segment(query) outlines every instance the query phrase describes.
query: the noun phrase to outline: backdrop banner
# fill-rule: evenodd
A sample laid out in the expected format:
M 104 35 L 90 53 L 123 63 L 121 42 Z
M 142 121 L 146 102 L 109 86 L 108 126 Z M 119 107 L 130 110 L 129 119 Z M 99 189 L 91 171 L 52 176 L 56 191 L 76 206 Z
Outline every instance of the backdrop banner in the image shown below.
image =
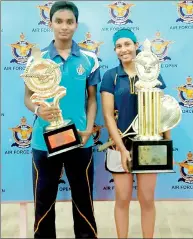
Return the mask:
M 156 200 L 189 200 L 193 198 L 193 84 L 192 80 L 193 72 L 193 1 L 118 1 L 114 2 L 108 1 L 74 1 L 80 10 L 79 27 L 73 38 L 81 47 L 95 52 L 99 60 L 102 75 L 109 69 L 120 64 L 114 52 L 112 36 L 118 29 L 125 28 L 133 30 L 138 37 L 140 48 L 147 37 L 152 43 L 152 49 L 161 61 L 161 74 L 167 86 L 165 93 L 175 97 L 181 106 L 183 114 L 180 124 L 172 130 L 173 148 L 175 165 L 174 166 L 175 173 L 165 174 L 159 174 L 156 189 Z M 1 18 L 2 22 L 1 35 L 1 64 L 2 68 L 1 109 L 1 152 L 2 202 L 28 202 L 33 201 L 32 184 L 32 150 L 30 146 L 34 116 L 24 105 L 24 82 L 20 75 L 24 70 L 26 62 L 30 56 L 32 47 L 36 44 L 43 50 L 53 39 L 53 34 L 48 25 L 50 8 L 53 2 L 33 1 L 1 1 Z M 111 174 L 105 170 L 105 152 L 97 152 L 97 147 L 108 140 L 108 134 L 104 124 L 102 113 L 99 90 L 98 93 L 98 112 L 93 133 L 93 137 L 95 142 L 94 151 L 95 168 L 94 195 L 94 200 L 114 200 L 114 182 Z M 71 200 L 70 187 L 64 170 L 64 174 L 58 185 L 58 200 Z M 137 182 L 134 177 L 133 200 L 136 196 Z

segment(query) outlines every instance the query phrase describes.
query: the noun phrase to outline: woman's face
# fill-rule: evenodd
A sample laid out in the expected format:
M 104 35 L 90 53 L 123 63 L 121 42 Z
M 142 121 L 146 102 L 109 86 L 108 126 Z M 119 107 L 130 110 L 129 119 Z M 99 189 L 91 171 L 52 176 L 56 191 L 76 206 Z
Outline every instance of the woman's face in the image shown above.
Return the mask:
M 123 63 L 128 63 L 132 61 L 136 56 L 136 51 L 138 47 L 138 45 L 134 43 L 131 39 L 127 38 L 121 38 L 116 41 L 115 50 L 116 53 L 118 57 L 121 61 Z

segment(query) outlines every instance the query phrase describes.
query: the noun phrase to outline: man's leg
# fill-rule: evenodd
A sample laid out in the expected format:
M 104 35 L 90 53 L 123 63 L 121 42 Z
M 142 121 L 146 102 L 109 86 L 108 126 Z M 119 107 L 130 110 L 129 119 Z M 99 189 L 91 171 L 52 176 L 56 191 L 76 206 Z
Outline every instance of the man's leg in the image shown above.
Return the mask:
M 88 148 L 81 148 L 70 151 L 65 154 L 64 165 L 68 179 L 70 184 L 72 196 L 73 211 L 74 225 L 74 230 L 76 238 L 97 238 L 97 231 L 96 224 L 94 216 L 93 203 L 93 174 L 94 170 L 93 165 L 92 151 L 92 147 Z
M 58 188 L 58 183 L 60 175 L 62 168 L 62 163 L 58 158 L 54 157 L 47 159 L 47 152 L 33 149 L 33 179 L 34 199 L 35 213 L 34 234 L 34 238 L 56 238 L 55 223 L 55 202 L 57 194 Z

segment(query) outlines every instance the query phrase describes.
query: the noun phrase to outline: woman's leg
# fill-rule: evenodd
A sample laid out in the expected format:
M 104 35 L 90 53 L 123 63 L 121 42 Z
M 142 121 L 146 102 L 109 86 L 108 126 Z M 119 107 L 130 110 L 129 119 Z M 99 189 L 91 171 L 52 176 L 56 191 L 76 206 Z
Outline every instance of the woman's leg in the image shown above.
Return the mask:
M 115 185 L 115 207 L 114 211 L 116 227 L 118 238 L 127 238 L 128 236 L 129 215 L 129 207 L 132 196 L 133 179 L 133 175 L 132 174 L 122 173 L 118 174 L 113 174 L 114 181 Z
M 138 192 L 138 199 L 140 204 L 141 210 L 141 222 L 142 226 L 143 238 L 149 238 L 147 239 L 153 238 L 155 223 L 155 219 L 156 213 L 155 209 L 154 196 L 157 175 L 155 174 L 137 174 Z

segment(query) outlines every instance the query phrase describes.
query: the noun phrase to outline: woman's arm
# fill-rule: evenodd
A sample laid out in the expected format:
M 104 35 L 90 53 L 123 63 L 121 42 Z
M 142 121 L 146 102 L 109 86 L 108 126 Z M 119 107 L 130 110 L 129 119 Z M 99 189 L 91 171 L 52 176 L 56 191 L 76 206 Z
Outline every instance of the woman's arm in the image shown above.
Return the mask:
M 106 126 L 108 130 L 109 134 L 116 145 L 121 154 L 121 158 L 122 164 L 123 169 L 127 172 L 129 172 L 128 167 L 128 161 L 131 161 L 130 152 L 128 151 L 123 143 L 123 142 L 119 133 L 118 130 L 115 119 L 114 118 L 114 95 L 110 93 L 104 91 L 101 93 L 102 99 L 103 113 Z
M 163 133 L 163 138 L 166 139 L 170 140 L 171 138 L 171 131 L 170 130 Z
M 102 95 L 102 99 L 103 113 L 106 126 L 111 137 L 120 151 L 126 150 L 125 146 L 124 145 L 120 135 L 118 131 L 118 130 L 114 116 L 114 95 L 110 93 L 106 92 L 102 92 L 101 97 Z

